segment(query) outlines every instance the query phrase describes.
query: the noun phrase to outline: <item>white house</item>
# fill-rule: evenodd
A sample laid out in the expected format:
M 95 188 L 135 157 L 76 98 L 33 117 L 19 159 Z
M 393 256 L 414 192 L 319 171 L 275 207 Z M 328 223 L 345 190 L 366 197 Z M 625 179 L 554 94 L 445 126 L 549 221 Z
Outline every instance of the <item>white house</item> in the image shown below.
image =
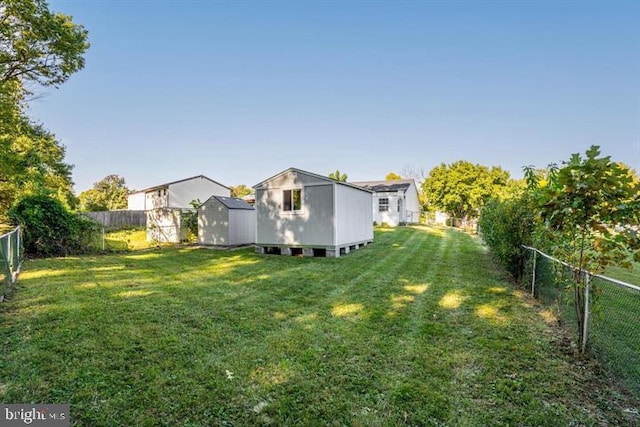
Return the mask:
M 212 196 L 198 208 L 198 239 L 199 243 L 205 245 L 228 246 L 233 246 L 251 244 L 255 243 L 256 233 L 256 213 L 255 208 L 242 199 L 218 196 Z
M 128 197 L 128 210 L 143 210 L 147 211 L 159 208 L 192 208 L 191 202 L 195 200 L 203 201 L 214 195 L 230 197 L 231 189 L 203 175 L 196 176 L 155 186 L 129 194 Z
M 128 210 L 139 210 L 146 211 L 147 221 L 147 240 L 161 242 L 180 242 L 188 236 L 182 224 L 185 211 L 194 210 L 192 202 L 206 200 L 215 195 L 220 196 L 230 196 L 231 189 L 203 175 L 192 177 L 155 186 L 128 195 Z
M 373 241 L 372 193 L 368 190 L 345 182 L 337 181 L 327 177 L 293 168 L 290 168 L 256 185 L 255 204 L 257 218 L 256 251 L 260 253 L 273 253 L 287 255 L 297 255 L 337 257 L 364 246 Z
M 385 223 L 390 226 L 396 226 L 400 224 L 413 223 L 419 223 L 422 210 L 416 185 L 414 179 L 403 179 L 405 180 L 381 181 L 370 181 L 352 182 L 352 184 L 365 188 L 373 192 L 373 201 L 372 205 L 373 219 L 377 224 Z

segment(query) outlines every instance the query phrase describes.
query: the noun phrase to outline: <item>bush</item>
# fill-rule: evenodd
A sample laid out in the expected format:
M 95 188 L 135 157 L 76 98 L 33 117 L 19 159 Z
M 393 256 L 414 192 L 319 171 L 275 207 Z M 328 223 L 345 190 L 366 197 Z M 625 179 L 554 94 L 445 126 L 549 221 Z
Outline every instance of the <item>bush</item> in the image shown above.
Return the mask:
M 183 211 L 181 214 L 180 224 L 183 229 L 185 237 L 187 241 L 192 242 L 197 241 L 198 235 L 198 212 L 194 209 Z
M 530 244 L 533 238 L 535 226 L 534 211 L 526 197 L 502 201 L 493 199 L 483 207 L 478 224 L 481 236 L 503 267 L 519 282 L 524 268 L 525 250 L 521 246 Z
M 23 227 L 25 251 L 29 254 L 39 256 L 65 256 L 71 254 L 86 252 L 90 250 L 92 240 L 99 229 L 98 225 L 84 216 L 68 211 L 60 201 L 45 195 L 35 195 L 26 197 L 20 201 L 10 209 L 9 216 L 12 221 L 19 224 Z

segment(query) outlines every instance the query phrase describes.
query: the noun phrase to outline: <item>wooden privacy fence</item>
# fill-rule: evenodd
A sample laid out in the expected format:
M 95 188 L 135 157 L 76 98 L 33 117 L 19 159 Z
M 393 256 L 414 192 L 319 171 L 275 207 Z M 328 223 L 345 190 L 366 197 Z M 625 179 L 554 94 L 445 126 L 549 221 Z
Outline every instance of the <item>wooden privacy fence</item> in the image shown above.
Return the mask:
M 99 223 L 104 227 L 108 229 L 112 229 L 134 227 L 146 227 L 147 216 L 144 210 L 115 210 L 117 211 L 86 212 L 83 214 Z

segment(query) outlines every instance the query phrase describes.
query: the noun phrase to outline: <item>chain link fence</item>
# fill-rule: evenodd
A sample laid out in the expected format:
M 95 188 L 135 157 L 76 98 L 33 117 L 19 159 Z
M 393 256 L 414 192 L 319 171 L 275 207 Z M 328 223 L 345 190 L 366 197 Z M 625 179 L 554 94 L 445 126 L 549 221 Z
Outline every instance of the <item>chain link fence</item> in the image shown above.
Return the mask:
M 594 301 L 590 329 L 590 349 L 601 360 L 618 376 L 640 395 L 640 287 L 629 284 L 624 284 L 602 276 L 594 276 L 591 283 L 594 294 Z
M 586 306 L 585 346 L 594 355 L 633 392 L 640 397 L 640 286 L 600 275 L 593 275 L 586 273 L 579 273 L 587 275 L 589 285 L 581 291 L 588 296 L 589 302 Z M 534 248 L 527 247 L 523 282 L 528 285 L 532 295 L 542 303 L 553 310 L 562 324 L 579 336 L 577 315 L 574 306 L 574 294 L 571 284 L 577 271 L 575 267 L 554 258 Z
M 0 301 L 4 300 L 4 298 L 15 283 L 21 267 L 24 253 L 23 246 L 21 229 L 18 225 L 13 231 L 0 236 Z

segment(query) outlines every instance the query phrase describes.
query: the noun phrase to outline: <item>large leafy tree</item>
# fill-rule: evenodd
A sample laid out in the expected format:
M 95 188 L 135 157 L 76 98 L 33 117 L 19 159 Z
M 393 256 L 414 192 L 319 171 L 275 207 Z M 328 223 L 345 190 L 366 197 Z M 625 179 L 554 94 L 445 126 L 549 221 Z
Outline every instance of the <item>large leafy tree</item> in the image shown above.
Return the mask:
M 72 189 L 71 166 L 64 162 L 65 150 L 52 133 L 48 131 L 41 125 L 33 122 L 23 114 L 19 104 L 20 96 L 13 89 L 20 84 L 16 82 L 10 82 L 0 87 L 0 219 L 5 215 L 9 207 L 17 200 L 29 194 L 48 193 L 56 197 L 67 207 L 72 207 L 76 204 Z
M 116 174 L 112 174 L 93 184 L 93 188 L 80 193 L 79 198 L 81 210 L 88 211 L 107 211 L 127 208 L 127 194 L 131 191 L 127 186 L 124 178 Z
M 640 184 L 632 171 L 621 164 L 612 161 L 609 156 L 601 157 L 599 146 L 593 146 L 586 151 L 586 158 L 576 153 L 559 168 L 552 164 L 543 180 L 532 167 L 526 168 L 526 176 L 531 187 L 546 231 L 545 238 L 554 255 L 576 267 L 570 287 L 573 292 L 574 307 L 578 321 L 578 334 L 581 342 L 585 343 L 583 333 L 587 277 L 585 271 L 600 273 L 610 264 L 630 265 L 631 258 L 640 261 L 640 240 L 638 234 L 640 223 Z
M 23 82 L 35 82 L 39 84 L 56 86 L 66 81 L 70 75 L 83 68 L 84 64 L 83 54 L 89 47 L 86 30 L 81 26 L 73 23 L 71 17 L 50 11 L 45 0 L 3 0 L 0 4 L 0 84 L 16 80 Z
M 423 192 L 427 202 L 428 208 L 445 211 L 454 217 L 468 219 L 477 217 L 480 209 L 490 198 L 503 191 L 509 181 L 509 173 L 498 167 L 488 167 L 461 160 L 448 165 L 443 163 L 432 169 L 422 185 Z
M 26 114 L 27 98 L 37 85 L 56 87 L 67 80 L 69 76 L 83 67 L 84 63 L 83 53 L 88 49 L 87 34 L 83 27 L 73 23 L 70 17 L 49 11 L 47 4 L 44 0 L 1 0 L 0 5 L 0 221 L 6 218 L 7 210 L 15 201 L 28 194 L 47 193 L 55 196 L 68 206 L 72 206 L 75 199 L 72 192 L 71 166 L 64 162 L 65 149 L 44 126 L 29 119 Z
M 231 191 L 231 197 L 235 197 L 240 198 L 244 197 L 253 193 L 253 189 L 243 184 L 239 184 L 239 185 L 230 187 Z

